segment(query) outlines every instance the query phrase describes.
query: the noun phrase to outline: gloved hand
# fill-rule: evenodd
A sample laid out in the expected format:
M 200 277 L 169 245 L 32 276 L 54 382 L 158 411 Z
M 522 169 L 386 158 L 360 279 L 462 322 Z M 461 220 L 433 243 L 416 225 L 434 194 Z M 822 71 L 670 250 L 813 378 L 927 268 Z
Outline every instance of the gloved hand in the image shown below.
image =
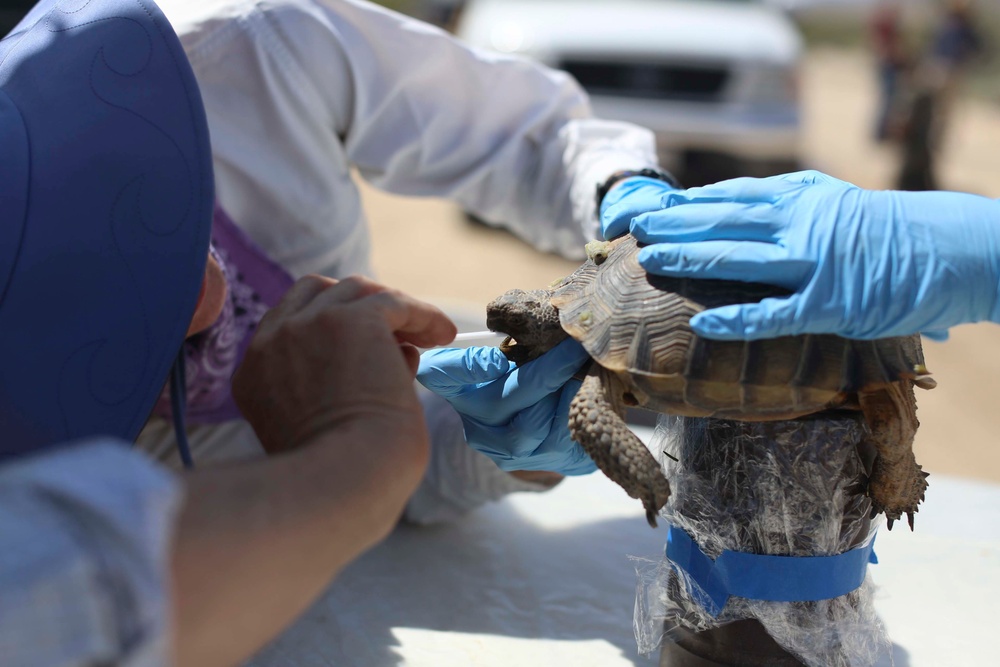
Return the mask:
M 580 445 L 573 441 L 568 430 L 568 407 L 581 383 L 571 377 L 590 357 L 578 342 L 569 339 L 535 360 L 518 367 L 494 347 L 474 347 L 466 349 L 438 349 L 423 353 L 416 379 L 427 388 L 449 401 L 462 418 L 467 442 L 475 449 L 491 458 L 503 471 L 544 470 L 570 475 L 580 475 L 594 472 L 596 466 Z
M 624 179 L 613 187 L 605 196 L 601 203 L 600 210 L 601 229 L 605 239 L 611 239 L 629 231 L 629 224 L 632 218 L 647 211 L 665 208 L 662 204 L 664 197 L 670 193 L 684 192 L 661 180 L 644 176 L 636 176 Z
M 817 172 L 800 172 L 763 179 L 742 178 L 669 194 L 660 208 L 633 216 L 630 230 L 643 243 L 654 244 L 640 250 L 639 261 L 648 272 L 669 276 L 743 280 L 777 285 L 795 291 L 791 296 L 708 310 L 693 317 L 690 324 L 699 335 L 720 339 L 754 339 L 805 333 L 832 333 L 851 338 L 868 339 L 927 331 L 938 336 L 951 325 L 984 320 L 1000 321 L 1000 305 L 997 298 L 1000 278 L 1000 202 L 974 195 L 944 192 L 868 191 Z

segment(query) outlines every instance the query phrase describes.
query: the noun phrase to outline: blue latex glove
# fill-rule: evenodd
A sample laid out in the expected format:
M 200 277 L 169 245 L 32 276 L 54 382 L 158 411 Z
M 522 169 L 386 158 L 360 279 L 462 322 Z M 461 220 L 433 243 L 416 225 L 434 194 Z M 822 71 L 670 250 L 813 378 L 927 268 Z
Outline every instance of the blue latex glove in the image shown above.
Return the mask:
M 791 296 L 707 310 L 691 319 L 691 326 L 701 336 L 722 339 L 753 339 L 805 333 L 832 333 L 863 340 L 927 331 L 936 337 L 953 325 L 984 320 L 1000 321 L 997 296 L 1000 277 L 1000 202 L 962 193 L 869 191 L 817 172 L 801 172 L 763 179 L 743 178 L 669 194 L 660 209 L 632 216 L 631 231 L 643 243 L 655 244 L 640 250 L 639 261 L 648 272 L 667 276 L 728 279 L 774 284 L 795 291 Z
M 601 229 L 605 239 L 611 239 L 629 231 L 629 224 L 632 218 L 647 211 L 665 208 L 662 204 L 664 197 L 670 193 L 682 192 L 664 181 L 644 176 L 638 176 L 624 179 L 610 190 L 601 202 L 600 211 Z
M 566 475 L 580 475 L 593 472 L 597 467 L 580 445 L 573 441 L 568 430 L 568 411 L 570 402 L 581 384 L 571 376 L 590 358 L 582 346 L 571 338 L 535 360 L 518 367 L 494 347 L 475 347 L 464 349 L 438 349 L 425 352 L 421 357 L 417 380 L 427 388 L 449 401 L 462 418 L 467 442 L 476 450 L 488 456 L 504 471 L 531 470 L 553 471 Z

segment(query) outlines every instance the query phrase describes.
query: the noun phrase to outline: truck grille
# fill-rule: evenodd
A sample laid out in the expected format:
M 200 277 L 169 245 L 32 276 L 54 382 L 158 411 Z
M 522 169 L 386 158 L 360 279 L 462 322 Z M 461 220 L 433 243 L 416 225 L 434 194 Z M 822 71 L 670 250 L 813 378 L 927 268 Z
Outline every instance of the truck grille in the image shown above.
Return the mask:
M 704 101 L 712 101 L 720 96 L 729 77 L 729 71 L 723 67 L 669 64 L 641 63 L 619 63 L 573 59 L 567 59 L 560 63 L 559 67 L 572 75 L 591 94 L 648 99 Z

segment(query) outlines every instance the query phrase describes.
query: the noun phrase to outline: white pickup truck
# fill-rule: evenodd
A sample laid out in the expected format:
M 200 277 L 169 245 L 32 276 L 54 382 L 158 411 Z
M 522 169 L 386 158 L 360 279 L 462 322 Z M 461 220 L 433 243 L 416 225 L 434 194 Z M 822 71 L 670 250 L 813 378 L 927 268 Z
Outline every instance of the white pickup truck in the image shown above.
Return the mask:
M 476 46 L 532 58 L 571 73 L 591 95 L 594 110 L 599 116 L 630 121 L 651 128 L 657 135 L 663 165 L 676 171 L 688 186 L 738 175 L 765 175 L 799 168 L 800 114 L 797 79 L 803 47 L 797 27 L 777 8 L 759 0 L 467 0 L 455 25 L 456 36 Z

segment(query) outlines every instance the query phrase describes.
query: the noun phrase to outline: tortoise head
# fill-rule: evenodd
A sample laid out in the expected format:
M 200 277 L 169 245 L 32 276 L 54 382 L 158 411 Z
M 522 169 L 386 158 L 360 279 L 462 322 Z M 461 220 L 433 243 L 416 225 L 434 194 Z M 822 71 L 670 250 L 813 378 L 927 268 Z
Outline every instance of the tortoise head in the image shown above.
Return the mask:
M 550 303 L 551 292 L 547 290 L 538 290 L 526 291 L 517 289 L 509 291 L 492 301 L 487 307 L 487 327 L 491 330 L 507 334 L 508 338 L 501 343 L 500 348 L 507 358 L 516 363 L 521 364 L 536 358 L 556 345 L 568 336 L 562 328 L 557 310 Z

